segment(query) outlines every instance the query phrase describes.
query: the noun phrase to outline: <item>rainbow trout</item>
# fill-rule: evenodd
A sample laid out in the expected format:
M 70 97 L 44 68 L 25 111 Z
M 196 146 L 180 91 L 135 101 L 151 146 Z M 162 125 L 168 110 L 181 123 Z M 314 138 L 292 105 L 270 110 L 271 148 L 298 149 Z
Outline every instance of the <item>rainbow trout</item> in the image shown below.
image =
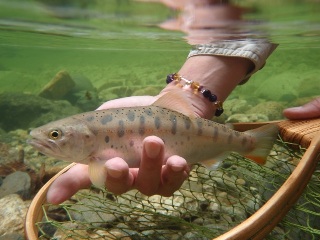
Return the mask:
M 195 116 L 188 110 L 184 110 L 179 103 L 186 100 L 173 93 L 168 93 L 149 106 L 117 108 L 87 112 L 49 123 L 43 126 L 34 129 L 30 132 L 31 138 L 28 142 L 36 149 L 46 155 L 68 161 L 89 164 L 89 173 L 92 183 L 98 186 L 104 186 L 106 175 L 103 165 L 107 160 L 116 157 L 121 157 L 128 163 L 129 167 L 139 167 L 142 150 L 142 142 L 145 137 L 153 135 L 160 137 L 165 142 L 165 159 L 173 155 L 178 155 L 186 159 L 190 164 L 202 162 L 206 165 L 212 165 L 224 158 L 232 151 L 237 152 L 259 163 L 264 164 L 277 136 L 278 126 L 271 124 L 252 130 L 244 132 L 235 131 L 224 125 Z M 162 106 L 170 106 L 171 110 Z

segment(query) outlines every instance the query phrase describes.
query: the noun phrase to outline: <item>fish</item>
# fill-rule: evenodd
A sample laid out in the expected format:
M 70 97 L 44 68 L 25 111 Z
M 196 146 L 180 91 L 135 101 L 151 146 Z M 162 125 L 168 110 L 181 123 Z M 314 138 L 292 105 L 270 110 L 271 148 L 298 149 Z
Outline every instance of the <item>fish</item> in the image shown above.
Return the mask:
M 114 108 L 85 112 L 49 123 L 31 130 L 28 143 L 40 152 L 48 156 L 67 161 L 80 163 L 89 165 L 89 176 L 92 183 L 99 187 L 105 186 L 107 174 L 104 168 L 105 162 L 112 158 L 119 157 L 125 160 L 129 167 L 139 167 L 141 159 L 143 139 L 149 136 L 156 136 L 162 139 L 165 145 L 164 163 L 171 155 L 178 155 L 187 160 L 188 164 L 202 163 L 207 166 L 215 166 L 224 159 L 232 152 L 236 152 L 260 164 L 265 164 L 267 158 L 278 135 L 278 126 L 274 124 L 268 124 L 259 128 L 243 132 L 236 131 L 228 126 L 197 116 L 192 109 L 191 103 L 183 94 L 173 91 L 165 94 L 149 106 L 145 106 Z

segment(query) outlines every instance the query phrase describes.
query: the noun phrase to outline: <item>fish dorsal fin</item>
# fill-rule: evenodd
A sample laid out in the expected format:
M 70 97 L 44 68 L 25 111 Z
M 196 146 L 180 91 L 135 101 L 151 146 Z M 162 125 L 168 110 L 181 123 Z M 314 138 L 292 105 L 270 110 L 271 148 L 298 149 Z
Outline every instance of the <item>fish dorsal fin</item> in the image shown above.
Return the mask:
M 193 110 L 192 106 L 191 101 L 181 90 L 176 90 L 165 93 L 151 105 L 156 106 L 172 110 L 183 114 L 190 117 L 197 117 L 197 116 Z

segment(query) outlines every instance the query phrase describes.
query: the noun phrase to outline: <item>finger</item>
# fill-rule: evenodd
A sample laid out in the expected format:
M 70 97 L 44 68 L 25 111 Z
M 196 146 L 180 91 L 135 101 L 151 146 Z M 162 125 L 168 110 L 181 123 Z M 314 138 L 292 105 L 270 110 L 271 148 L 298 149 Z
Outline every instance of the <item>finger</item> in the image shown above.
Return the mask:
M 288 118 L 293 120 L 296 119 L 308 119 L 313 118 L 320 117 L 320 98 L 317 98 L 312 101 L 302 106 L 285 109 L 283 112 L 284 116 Z
M 78 164 L 71 168 L 65 173 L 58 177 L 51 185 L 48 190 L 47 195 L 47 202 L 54 204 L 59 204 L 73 196 L 77 191 L 84 188 L 88 188 L 91 184 L 88 173 L 88 165 Z
M 163 163 L 164 151 L 164 145 L 163 141 L 159 138 L 155 136 L 149 136 L 144 139 L 143 144 L 143 149 L 142 158 L 138 174 L 136 180 L 135 186 L 138 190 L 144 194 L 149 196 L 157 193 L 159 187 L 161 182 L 161 171 Z
M 131 172 L 129 172 L 129 168 L 127 163 L 122 159 L 117 157 L 109 160 L 105 163 L 105 167 L 107 172 L 106 187 L 109 191 L 115 194 L 121 194 L 133 188 L 134 178 Z
M 186 160 L 181 157 L 177 156 L 171 156 L 170 159 L 169 157 L 165 166 L 163 166 L 162 173 L 162 183 L 158 193 L 159 194 L 163 196 L 171 196 L 174 192 L 180 188 L 183 183 L 188 177 L 190 170 L 190 168 L 186 161 Z

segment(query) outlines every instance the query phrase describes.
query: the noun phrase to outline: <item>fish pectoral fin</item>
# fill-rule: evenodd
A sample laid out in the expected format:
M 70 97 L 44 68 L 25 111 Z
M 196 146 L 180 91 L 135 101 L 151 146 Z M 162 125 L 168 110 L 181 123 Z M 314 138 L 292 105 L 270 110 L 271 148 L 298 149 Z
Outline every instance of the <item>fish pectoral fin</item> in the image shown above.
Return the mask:
M 104 167 L 106 160 L 102 160 L 98 158 L 94 157 L 93 156 L 90 160 L 89 165 L 89 177 L 91 181 L 95 186 L 100 187 L 105 187 L 106 177 L 107 179 L 107 173 L 105 167 Z
M 168 92 L 163 95 L 151 105 L 156 106 L 172 110 L 183 114 L 190 117 L 198 117 L 195 113 L 192 107 L 192 102 L 180 89 Z

